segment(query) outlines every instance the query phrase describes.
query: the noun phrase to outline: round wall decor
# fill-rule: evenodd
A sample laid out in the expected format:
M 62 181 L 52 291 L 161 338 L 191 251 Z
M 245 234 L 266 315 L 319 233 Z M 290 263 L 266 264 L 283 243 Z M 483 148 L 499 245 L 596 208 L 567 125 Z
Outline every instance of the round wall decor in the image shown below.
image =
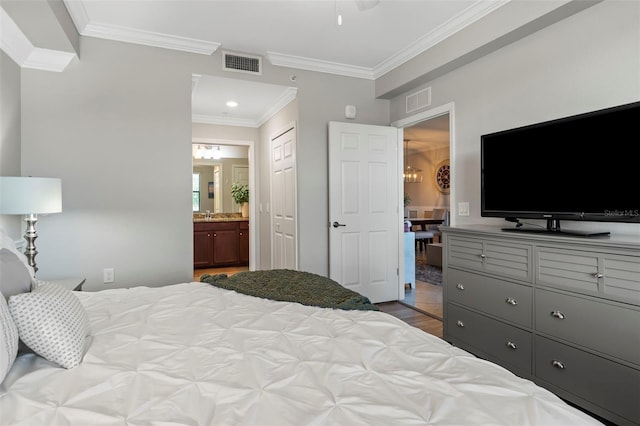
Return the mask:
M 436 169 L 435 178 L 436 185 L 439 191 L 445 194 L 449 194 L 450 190 L 450 165 L 449 160 L 444 160 L 446 161 L 441 162 Z

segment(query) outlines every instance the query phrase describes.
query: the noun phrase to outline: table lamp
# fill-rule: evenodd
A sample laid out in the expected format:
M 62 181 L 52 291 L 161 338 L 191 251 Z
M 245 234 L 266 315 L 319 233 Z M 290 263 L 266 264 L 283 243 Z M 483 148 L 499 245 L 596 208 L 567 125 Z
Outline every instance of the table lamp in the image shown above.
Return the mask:
M 24 253 L 35 272 L 37 271 L 35 259 L 37 253 L 35 243 L 37 236 L 35 226 L 38 219 L 37 215 L 62 212 L 61 189 L 61 179 L 57 178 L 29 177 L 10 177 L 0 176 L 0 214 L 17 215 L 23 215 L 27 225 L 25 233 L 25 238 L 27 245 Z

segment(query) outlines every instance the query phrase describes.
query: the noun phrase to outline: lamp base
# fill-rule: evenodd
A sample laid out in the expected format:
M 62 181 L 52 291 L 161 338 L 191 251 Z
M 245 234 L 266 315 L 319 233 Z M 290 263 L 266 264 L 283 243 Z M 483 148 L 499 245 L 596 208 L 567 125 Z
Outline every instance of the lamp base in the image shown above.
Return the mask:
M 29 264 L 34 270 L 34 275 L 38 269 L 36 265 L 35 258 L 38 252 L 37 252 L 35 244 L 35 240 L 37 239 L 37 234 L 35 226 L 38 219 L 36 214 L 25 215 L 24 221 L 28 224 L 25 233 L 25 238 L 27 245 L 24 253 L 27 258 Z

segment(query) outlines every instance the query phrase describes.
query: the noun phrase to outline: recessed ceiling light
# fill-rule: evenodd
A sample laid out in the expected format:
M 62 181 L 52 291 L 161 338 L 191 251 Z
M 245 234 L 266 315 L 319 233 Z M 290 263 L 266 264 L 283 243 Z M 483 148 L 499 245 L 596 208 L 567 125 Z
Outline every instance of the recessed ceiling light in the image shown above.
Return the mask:
M 225 104 L 229 107 L 234 108 L 238 106 L 238 103 L 235 101 L 229 101 Z

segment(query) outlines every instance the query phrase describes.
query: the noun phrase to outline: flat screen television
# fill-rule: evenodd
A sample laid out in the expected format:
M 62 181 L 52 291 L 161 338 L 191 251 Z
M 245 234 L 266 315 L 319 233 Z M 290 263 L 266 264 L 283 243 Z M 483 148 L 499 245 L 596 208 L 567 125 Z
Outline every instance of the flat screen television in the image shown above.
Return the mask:
M 503 229 L 510 231 L 565 233 L 560 227 L 560 220 L 640 223 L 640 158 L 637 153 L 640 143 L 640 101 L 632 103 L 489 134 L 481 135 L 481 216 L 486 217 L 500 217 L 515 222 L 516 226 Z M 546 219 L 546 227 L 522 227 L 519 219 Z M 587 236 L 608 235 L 607 230 L 600 232 L 568 231 Z

